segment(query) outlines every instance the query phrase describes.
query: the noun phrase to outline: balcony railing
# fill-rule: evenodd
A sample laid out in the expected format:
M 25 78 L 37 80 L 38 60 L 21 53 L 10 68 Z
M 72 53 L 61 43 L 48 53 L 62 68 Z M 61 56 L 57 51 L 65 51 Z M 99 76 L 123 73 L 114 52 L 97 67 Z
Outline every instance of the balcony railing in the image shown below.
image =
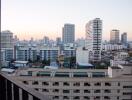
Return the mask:
M 0 100 L 52 100 L 47 96 L 45 96 L 36 91 L 32 89 L 30 89 L 24 86 L 23 84 L 16 81 L 14 79 L 9 76 L 5 75 L 5 74 L 0 72 Z

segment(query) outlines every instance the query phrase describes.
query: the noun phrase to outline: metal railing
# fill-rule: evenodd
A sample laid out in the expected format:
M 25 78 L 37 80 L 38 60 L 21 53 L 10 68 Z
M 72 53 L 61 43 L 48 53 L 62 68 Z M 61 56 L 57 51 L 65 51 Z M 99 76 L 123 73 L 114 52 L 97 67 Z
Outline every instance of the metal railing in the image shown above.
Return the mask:
M 45 95 L 41 94 L 38 92 L 32 89 L 30 89 L 26 87 L 21 83 L 15 80 L 9 76 L 5 75 L 4 73 L 0 72 L 0 100 L 52 100 L 47 96 L 43 96 Z

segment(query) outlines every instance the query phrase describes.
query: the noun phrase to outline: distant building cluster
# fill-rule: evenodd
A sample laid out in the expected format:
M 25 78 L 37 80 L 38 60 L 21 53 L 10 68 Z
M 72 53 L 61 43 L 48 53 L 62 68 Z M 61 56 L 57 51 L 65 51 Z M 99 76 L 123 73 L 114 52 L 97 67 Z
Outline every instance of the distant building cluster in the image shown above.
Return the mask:
M 116 29 L 112 29 L 114 30 L 111 30 L 110 35 L 110 43 L 113 44 L 117 44 L 121 43 L 125 45 L 127 44 L 127 33 L 125 32 L 121 34 L 121 40 L 120 37 L 120 31 Z
M 2 67 L 4 67 L 0 70 L 6 73 L 16 80 L 22 83 L 26 86 L 35 90 L 41 93 L 41 94 L 49 96 L 53 100 L 132 100 L 132 42 L 127 42 L 127 34 L 125 31 L 121 36 L 120 40 L 120 31 L 117 29 L 112 29 L 110 32 L 110 41 L 102 41 L 102 37 L 103 23 L 100 18 L 96 18 L 87 22 L 85 26 L 85 34 L 86 34 L 85 38 L 86 39 L 82 38 L 75 40 L 75 24 L 64 24 L 64 27 L 62 29 L 62 38 L 57 37 L 55 41 L 46 36 L 39 40 L 34 40 L 32 37 L 29 41 L 27 40 L 20 40 L 10 31 L 1 31 L 1 55 Z
M 38 40 L 34 40 L 32 37 L 29 41 L 27 40 L 19 40 L 16 35 L 14 37 L 12 32 L 8 30 L 6 31 L 2 31 L 1 34 L 1 58 L 3 66 L 8 66 L 8 63 L 14 60 L 17 61 L 26 61 L 49 60 L 52 62 L 57 61 L 59 55 L 62 53 L 64 54 L 64 58 L 66 58 L 75 57 L 76 61 L 75 65 L 82 64 L 87 65 L 90 63 L 94 63 L 101 62 L 104 58 L 102 54 L 102 52 L 112 51 L 116 51 L 127 50 L 132 48 L 132 43 L 127 41 L 127 34 L 125 31 L 121 36 L 121 40 L 120 37 L 120 31 L 116 29 L 111 30 L 110 33 L 110 41 L 108 42 L 103 42 L 102 39 L 102 29 L 103 31 L 102 21 L 100 18 L 96 18 L 86 23 L 85 28 L 85 34 L 86 34 L 85 38 L 83 38 L 77 39 L 75 42 L 75 25 L 73 24 L 68 24 L 70 23 L 64 24 L 64 25 L 62 29 L 62 39 L 61 37 L 57 37 L 56 40 L 51 40 L 49 37 L 45 36 L 42 39 Z

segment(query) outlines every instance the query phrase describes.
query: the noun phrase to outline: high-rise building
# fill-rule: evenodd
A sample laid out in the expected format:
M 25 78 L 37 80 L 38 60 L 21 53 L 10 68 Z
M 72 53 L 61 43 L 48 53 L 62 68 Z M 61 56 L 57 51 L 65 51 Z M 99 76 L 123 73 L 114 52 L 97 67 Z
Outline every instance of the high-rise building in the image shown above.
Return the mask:
M 126 44 L 127 42 L 127 33 L 125 31 L 121 36 L 121 43 Z
M 60 46 L 61 44 L 61 39 L 62 38 L 58 37 L 57 36 L 56 41 L 57 46 Z
M 100 61 L 101 59 L 101 51 L 102 37 L 102 20 L 99 18 L 95 18 L 95 19 L 90 21 L 87 23 L 85 29 L 86 27 L 86 48 L 88 49 L 89 53 L 90 56 L 92 56 L 92 58 L 90 57 L 90 60 L 96 62 Z
M 4 31 L 2 31 L 1 34 L 1 48 L 13 48 L 13 33 L 8 30 Z
M 111 29 L 110 36 L 110 43 L 115 44 L 116 44 L 120 43 L 119 34 L 119 30 L 115 29 L 113 29 L 112 31 Z
M 62 29 L 62 37 L 63 43 L 74 43 L 75 39 L 75 25 L 73 24 L 64 24 L 64 27 Z
M 49 44 L 49 37 L 45 36 L 44 35 L 43 42 L 45 44 Z

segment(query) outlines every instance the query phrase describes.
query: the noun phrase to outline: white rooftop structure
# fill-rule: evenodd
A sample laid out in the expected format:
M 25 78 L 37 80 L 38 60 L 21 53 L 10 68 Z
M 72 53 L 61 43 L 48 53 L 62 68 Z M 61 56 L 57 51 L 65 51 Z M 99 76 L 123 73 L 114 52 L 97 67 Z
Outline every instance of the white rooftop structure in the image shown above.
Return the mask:
M 8 73 L 12 73 L 16 70 L 13 69 L 7 68 L 2 68 L 1 71 L 4 72 Z
M 58 67 L 56 66 L 45 66 L 44 69 L 58 69 Z

